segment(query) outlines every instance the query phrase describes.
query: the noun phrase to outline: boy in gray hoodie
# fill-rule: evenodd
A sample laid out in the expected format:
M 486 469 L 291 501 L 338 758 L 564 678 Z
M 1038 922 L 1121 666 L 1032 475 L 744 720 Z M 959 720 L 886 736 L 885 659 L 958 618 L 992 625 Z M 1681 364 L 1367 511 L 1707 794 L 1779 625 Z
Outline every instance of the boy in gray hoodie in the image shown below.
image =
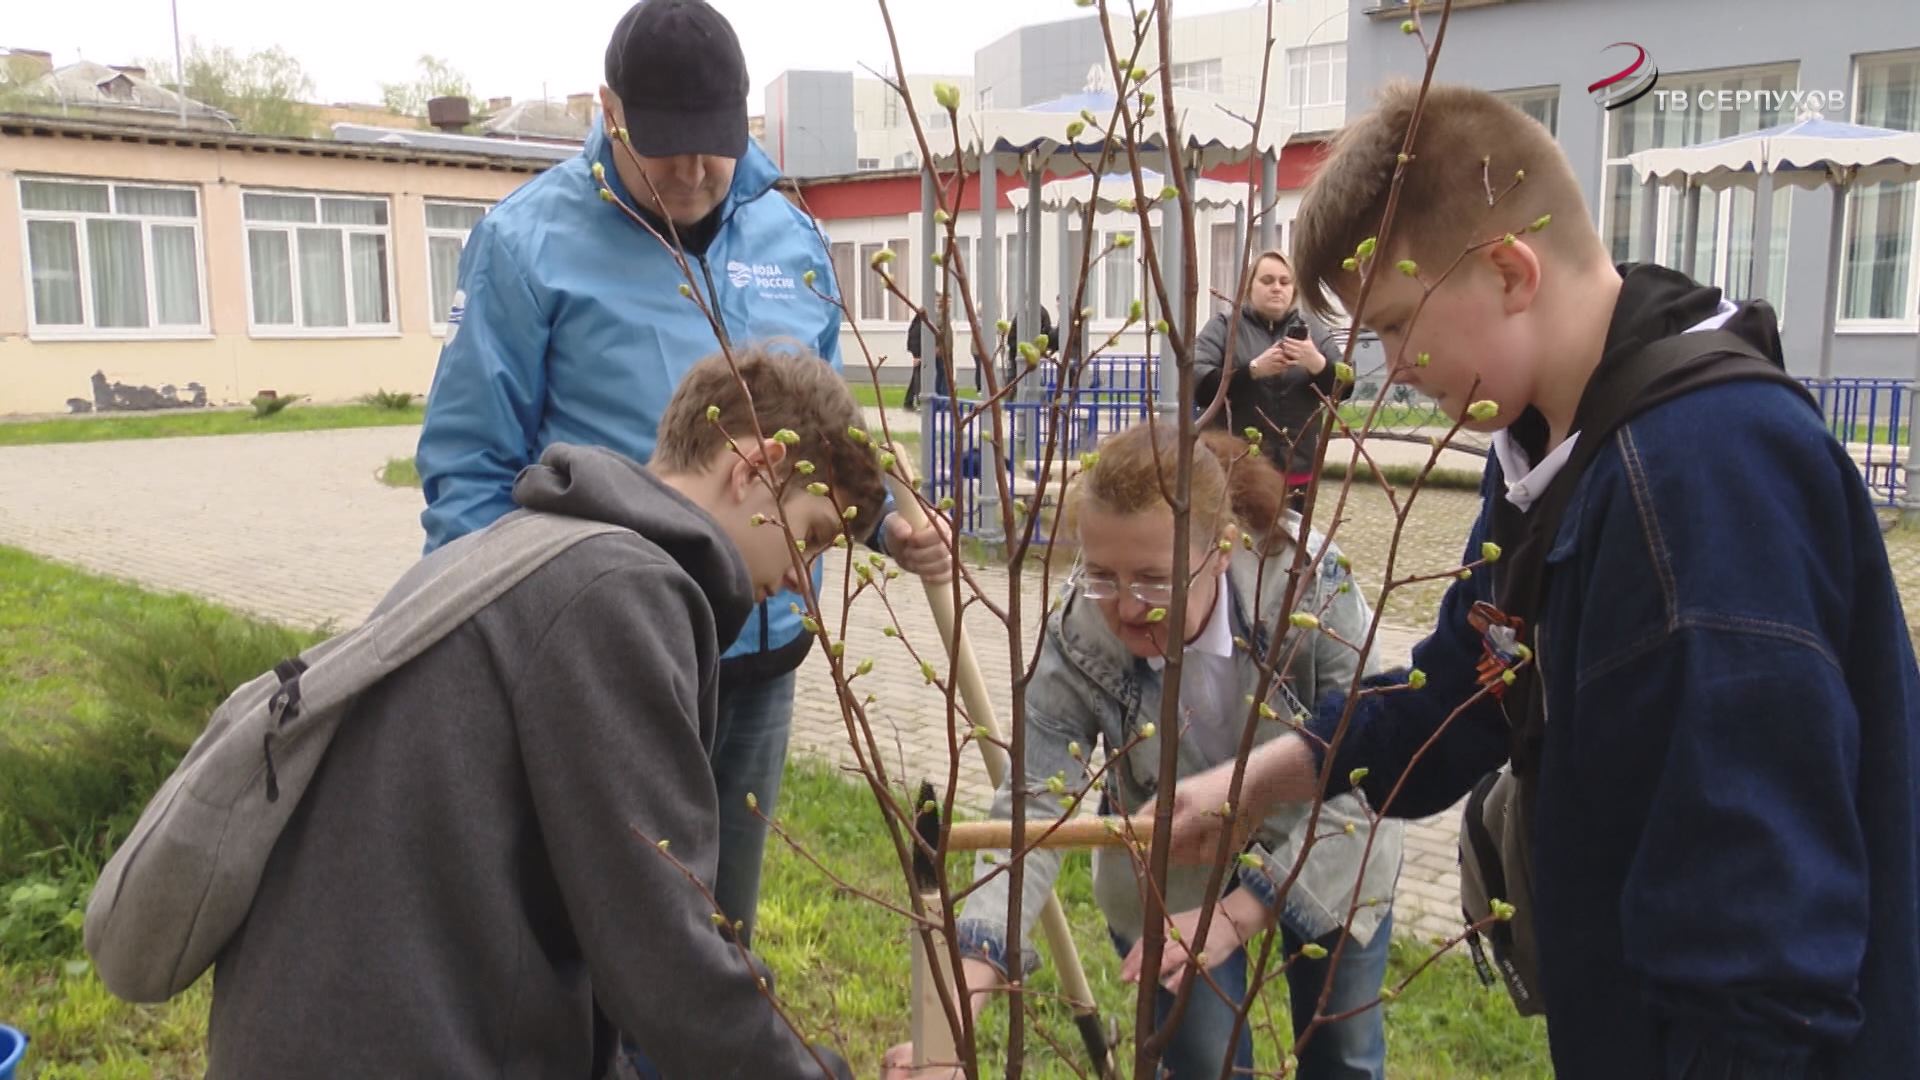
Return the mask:
M 215 1078 L 368 1076 L 546 1078 L 603 1076 L 611 1043 L 600 1014 L 639 1045 L 668 1077 L 776 1079 L 846 1074 L 844 1062 L 796 1037 L 757 986 L 764 972 L 716 928 L 713 907 L 671 861 L 711 883 L 716 863 L 718 809 L 707 753 L 714 732 L 718 659 L 758 600 L 800 582 L 794 541 L 808 562 L 844 529 L 875 521 L 885 490 L 875 453 L 846 434 L 862 416 L 831 367 L 763 346 L 735 350 L 739 378 L 719 355 L 692 368 L 667 409 L 650 469 L 609 451 L 556 444 L 517 478 L 513 497 L 527 511 L 583 517 L 631 529 L 578 542 L 367 693 L 344 723 L 269 861 L 249 918 L 216 962 L 208 1073 Z M 430 555 L 396 585 L 383 607 L 424 581 L 469 538 Z M 642 839 L 670 842 L 671 860 Z

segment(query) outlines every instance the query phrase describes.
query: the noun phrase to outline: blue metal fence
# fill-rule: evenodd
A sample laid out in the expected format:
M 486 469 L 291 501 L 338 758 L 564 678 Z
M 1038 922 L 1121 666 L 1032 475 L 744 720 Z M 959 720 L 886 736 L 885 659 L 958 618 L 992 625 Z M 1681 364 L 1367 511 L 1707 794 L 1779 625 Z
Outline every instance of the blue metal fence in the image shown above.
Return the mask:
M 1906 493 L 1905 465 L 1912 435 L 1908 422 L 1913 387 L 1912 380 L 1883 378 L 1807 378 L 1801 380 L 1820 405 L 1831 433 L 1848 449 L 1876 500 L 1886 505 L 1897 505 Z
M 1032 496 L 1043 482 L 1056 492 L 1063 469 L 1070 476 L 1081 454 L 1095 448 L 1100 439 L 1144 418 L 1155 403 L 1157 364 L 1151 356 L 1103 356 L 1086 365 L 1078 388 L 1063 394 L 1052 380 L 1055 367 L 1047 365 L 1041 401 L 1009 402 L 1002 407 L 1006 425 L 1003 468 L 1015 497 Z M 1912 435 L 1908 421 L 1913 380 L 1851 377 L 1801 380 L 1820 404 L 1830 432 L 1848 449 L 1877 503 L 1898 506 L 1906 492 L 1905 464 Z M 965 419 L 974 402 L 961 402 L 962 425 L 956 437 L 948 398 L 928 396 L 925 403 L 931 427 L 931 467 L 927 472 L 932 499 L 953 498 L 953 522 L 962 533 L 996 539 L 1001 525 L 997 488 L 991 472 L 991 421 L 986 415 Z M 1055 470 L 1042 476 L 1049 440 L 1058 442 L 1050 456 Z

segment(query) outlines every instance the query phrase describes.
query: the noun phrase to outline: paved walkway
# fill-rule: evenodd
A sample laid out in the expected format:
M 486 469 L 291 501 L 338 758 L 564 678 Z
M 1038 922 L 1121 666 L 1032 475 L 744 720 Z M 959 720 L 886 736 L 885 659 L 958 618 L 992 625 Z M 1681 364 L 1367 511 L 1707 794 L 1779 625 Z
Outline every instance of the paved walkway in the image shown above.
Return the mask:
M 375 429 L 0 448 L 0 542 L 153 588 L 188 592 L 253 614 L 294 624 L 348 627 L 358 622 L 420 553 L 419 492 L 383 486 L 375 477 L 388 458 L 411 456 L 418 428 Z M 916 664 L 880 632 L 890 621 L 881 598 L 869 595 L 854 605 L 845 635 L 849 655 L 877 659 L 868 689 L 880 700 L 870 718 L 889 775 L 945 783 L 948 758 L 944 699 L 923 683 Z M 1410 828 L 1398 899 L 1400 929 L 1426 937 L 1451 933 L 1459 924 L 1454 815 L 1444 814 Z M 816 652 L 801 669 L 793 741 L 795 751 L 838 762 L 850 760 L 850 743 L 823 660 Z M 906 641 L 939 659 L 939 638 L 924 596 L 914 580 L 903 576 L 888 591 Z M 967 621 L 983 671 L 1010 671 L 1007 634 L 977 607 Z M 990 795 L 977 754 L 967 752 L 960 773 L 961 797 L 971 807 L 984 807 Z M 1384 662 L 1402 663 L 1416 635 L 1387 627 L 1382 642 Z M 975 571 L 990 596 L 1007 596 L 1005 571 Z M 1002 718 L 1010 714 L 1010 686 L 990 678 L 991 693 Z M 837 552 L 827 571 L 835 589 L 846 573 Z

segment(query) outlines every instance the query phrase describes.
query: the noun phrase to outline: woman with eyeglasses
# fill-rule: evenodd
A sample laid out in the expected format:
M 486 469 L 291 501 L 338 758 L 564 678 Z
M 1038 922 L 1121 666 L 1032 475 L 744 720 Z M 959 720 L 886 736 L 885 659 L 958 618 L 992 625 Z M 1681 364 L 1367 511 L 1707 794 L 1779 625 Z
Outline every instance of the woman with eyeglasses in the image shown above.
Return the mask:
M 1142 423 L 1107 438 L 1068 496 L 1069 528 L 1077 528 L 1081 560 L 1047 622 L 1039 663 L 1026 697 L 1024 777 L 1029 837 L 1038 835 L 1103 762 L 1095 747 L 1126 755 L 1108 764 L 1099 798 L 1103 814 L 1137 814 L 1155 798 L 1164 730 L 1158 730 L 1174 558 L 1173 515 L 1161 492 L 1174 488 L 1175 430 Z M 1402 825 L 1392 820 L 1374 826 L 1357 796 L 1343 795 L 1325 802 L 1301 873 L 1280 896 L 1306 839 L 1310 806 L 1284 806 L 1259 824 L 1228 874 L 1199 963 L 1205 970 L 1163 1060 L 1174 1080 L 1218 1078 L 1229 1059 L 1237 1075 L 1254 1067 L 1250 1030 L 1234 1021 L 1248 990 L 1248 940 L 1277 921 L 1282 938 L 1267 970 L 1286 968 L 1296 1038 L 1319 1016 L 1355 1015 L 1318 1026 L 1300 1053 L 1298 1077 L 1309 1080 L 1383 1077 L 1385 1045 L 1378 996 L 1388 959 L 1392 896 L 1400 862 Z M 1190 573 L 1180 699 L 1179 776 L 1192 775 L 1235 757 L 1272 635 L 1283 633 L 1282 666 L 1256 728 L 1260 743 L 1291 731 L 1290 720 L 1328 690 L 1348 689 L 1363 661 L 1356 651 L 1371 622 L 1370 609 L 1336 548 L 1310 536 L 1308 572 L 1292 611 L 1283 610 L 1300 519 L 1285 507 L 1286 479 L 1237 437 L 1211 430 L 1196 449 L 1192 468 Z M 1129 981 L 1157 979 L 1163 1021 L 1178 986 L 1194 970 L 1181 943 L 1194 940 L 1209 870 L 1203 866 L 1171 867 L 1165 899 L 1173 927 L 1159 972 L 1141 972 L 1142 880 L 1127 849 L 1113 846 L 1093 854 L 1094 892 Z M 1005 852 L 983 857 L 957 923 L 974 1013 L 1007 980 Z M 1059 852 L 1034 849 L 1025 858 L 1020 970 L 1030 973 L 1039 961 L 1026 942 L 1060 867 Z M 995 794 L 994 816 L 1011 816 L 1011 779 Z M 1293 611 L 1314 614 L 1318 628 L 1292 628 Z M 940 1075 L 895 1069 L 892 1077 Z

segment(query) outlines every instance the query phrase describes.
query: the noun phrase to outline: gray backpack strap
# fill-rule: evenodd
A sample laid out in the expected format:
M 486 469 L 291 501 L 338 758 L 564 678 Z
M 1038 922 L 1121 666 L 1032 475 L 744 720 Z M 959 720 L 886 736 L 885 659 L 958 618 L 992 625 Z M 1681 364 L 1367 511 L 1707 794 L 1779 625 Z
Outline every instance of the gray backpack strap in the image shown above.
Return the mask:
M 632 531 L 604 522 L 522 510 L 506 516 L 483 533 L 470 537 L 474 545 L 459 553 L 429 579 L 365 623 L 362 630 L 372 636 L 378 662 L 392 669 L 411 661 L 560 553 L 589 538 Z
M 398 593 L 359 628 L 321 643 L 239 688 L 216 710 L 204 732 L 150 802 L 128 837 L 105 866 L 87 905 L 84 942 L 103 981 L 114 994 L 135 1002 L 163 1002 L 184 990 L 209 968 L 248 915 L 267 861 L 356 696 L 439 642 L 546 563 L 585 539 L 631 531 L 599 522 L 523 510 L 431 557 L 414 571 L 429 575 Z

